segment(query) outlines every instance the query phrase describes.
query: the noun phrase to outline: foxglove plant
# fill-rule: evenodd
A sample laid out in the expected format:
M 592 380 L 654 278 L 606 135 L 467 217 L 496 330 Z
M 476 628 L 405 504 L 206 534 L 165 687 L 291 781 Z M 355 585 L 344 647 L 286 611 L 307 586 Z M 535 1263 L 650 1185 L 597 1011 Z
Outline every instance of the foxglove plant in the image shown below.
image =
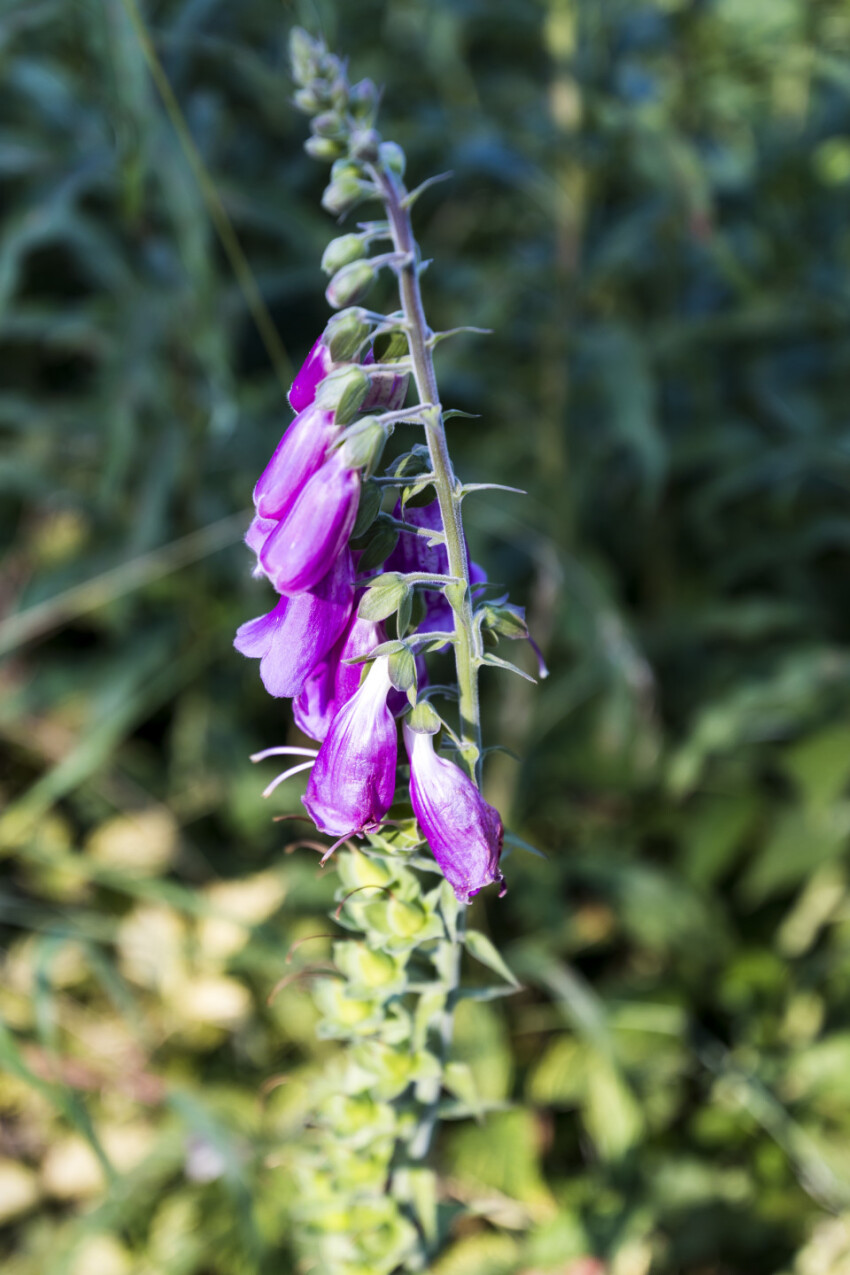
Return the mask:
M 320 833 L 330 838 L 321 863 L 336 852 L 340 878 L 335 919 L 357 938 L 334 943 L 334 971 L 315 985 L 323 1036 L 349 1042 L 324 1077 L 311 1122 L 312 1136 L 295 1161 L 303 1235 L 319 1269 L 341 1275 L 376 1275 L 426 1269 L 444 1239 L 436 1179 L 426 1160 L 439 1116 L 482 1113 L 469 1070 L 451 1059 L 452 1017 L 461 995 L 461 954 L 464 949 L 505 981 L 474 994 L 495 997 L 513 988 L 505 963 L 483 934 L 466 928 L 466 905 L 483 887 L 501 885 L 502 819 L 480 792 L 482 755 L 477 672 L 484 664 L 515 668 L 490 649 L 499 637 L 528 637 L 522 610 L 487 596 L 486 574 L 470 559 L 462 522 L 463 498 L 487 485 L 460 483 L 451 463 L 432 354 L 445 333 L 431 332 L 419 290 L 422 264 L 409 213 L 428 182 L 411 192 L 404 187 L 404 154 L 374 130 L 379 94 L 370 80 L 350 84 L 343 63 L 298 29 L 290 41 L 298 107 L 313 117 L 308 153 L 333 165 L 322 205 L 339 219 L 366 200 L 383 204 L 383 216 L 331 241 L 323 256 L 327 300 L 336 311 L 296 377 L 288 398 L 296 413 L 254 489 L 255 517 L 245 539 L 279 600 L 269 613 L 240 627 L 235 645 L 257 660 L 268 693 L 293 699 L 296 724 L 320 746 L 273 746 L 254 756 L 298 759 L 269 782 L 265 796 L 298 773 L 310 771 L 303 805 Z M 401 306 L 384 314 L 361 304 L 383 270 L 395 277 Z M 421 434 L 409 449 L 379 473 L 384 445 L 397 424 Z M 429 684 L 427 657 L 452 651 L 456 685 Z M 410 767 L 399 771 L 399 717 Z

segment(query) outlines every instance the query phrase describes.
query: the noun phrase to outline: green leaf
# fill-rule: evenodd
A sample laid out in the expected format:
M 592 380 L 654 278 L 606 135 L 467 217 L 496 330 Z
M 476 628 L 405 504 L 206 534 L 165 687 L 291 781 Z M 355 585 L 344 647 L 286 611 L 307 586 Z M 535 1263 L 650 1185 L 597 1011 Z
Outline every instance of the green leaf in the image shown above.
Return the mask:
M 464 935 L 464 944 L 468 952 L 478 961 L 503 978 L 515 988 L 519 988 L 520 984 L 490 939 L 480 931 L 472 930 L 467 930 Z

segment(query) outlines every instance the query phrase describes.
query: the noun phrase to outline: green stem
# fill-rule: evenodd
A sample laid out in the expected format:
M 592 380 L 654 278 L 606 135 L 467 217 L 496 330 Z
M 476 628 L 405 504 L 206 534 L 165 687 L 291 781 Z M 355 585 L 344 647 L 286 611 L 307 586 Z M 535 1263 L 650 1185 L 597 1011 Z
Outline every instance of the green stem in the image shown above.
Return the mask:
M 434 480 L 446 541 L 450 575 L 464 581 L 463 595 L 454 606 L 457 640 L 454 645 L 459 693 L 460 738 L 466 747 L 464 759 L 473 779 L 480 785 L 481 733 L 477 672 L 478 666 L 468 559 L 462 522 L 460 485 L 455 477 L 449 454 L 430 341 L 432 334 L 425 316 L 419 281 L 416 240 L 413 234 L 409 212 L 404 202 L 407 193 L 402 183 L 385 170 L 375 168 L 371 171 L 381 191 L 387 211 L 395 249 L 407 262 L 399 269 L 399 284 L 414 377 L 421 403 L 429 405 L 423 413 L 426 437 L 434 473 Z
M 464 582 L 462 597 L 453 599 L 456 637 L 454 647 L 459 695 L 460 738 L 464 748 L 464 760 L 474 781 L 480 788 L 481 738 L 477 652 L 468 557 L 461 515 L 461 486 L 455 476 L 450 458 L 432 353 L 431 330 L 426 320 L 419 281 L 417 246 L 405 200 L 406 192 L 403 184 L 387 171 L 374 168 L 373 175 L 380 188 L 387 212 L 395 249 L 406 261 L 399 271 L 399 286 L 413 371 L 420 402 L 429 405 L 423 415 L 448 556 L 449 574 Z M 448 1061 L 453 1035 L 454 1015 L 460 987 L 461 961 L 466 920 L 466 905 L 457 905 L 451 966 L 446 979 L 444 1004 L 434 1024 L 438 1055 L 442 1069 Z M 441 1084 L 439 1078 L 426 1098 L 422 1115 L 409 1145 L 410 1159 L 421 1162 L 427 1155 L 438 1118 Z

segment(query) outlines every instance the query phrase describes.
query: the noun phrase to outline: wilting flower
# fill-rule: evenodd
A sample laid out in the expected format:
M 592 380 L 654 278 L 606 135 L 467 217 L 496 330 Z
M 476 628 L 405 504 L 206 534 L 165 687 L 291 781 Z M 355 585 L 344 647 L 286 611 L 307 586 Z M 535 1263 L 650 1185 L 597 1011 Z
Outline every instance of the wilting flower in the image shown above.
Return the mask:
M 360 473 L 347 466 L 341 451 L 336 450 L 304 485 L 288 512 L 265 541 L 260 552 L 260 564 L 279 593 L 290 595 L 312 588 L 327 572 L 330 565 L 345 548 L 356 518 L 360 487 Z
M 313 346 L 293 382 L 289 395 L 289 401 L 294 411 L 300 413 L 313 402 L 318 384 L 333 369 L 334 365 L 327 347 L 320 336 Z
M 484 800 L 473 782 L 456 764 L 435 754 L 432 735 L 414 732 L 405 722 L 404 736 L 411 767 L 410 790 L 414 812 L 422 832 L 443 873 L 460 901 L 466 902 L 483 887 L 503 879 L 498 867 L 503 839 L 503 826 L 498 812 Z
M 296 501 L 306 483 L 325 461 L 330 446 L 337 434 L 332 414 L 308 405 L 294 420 L 283 435 L 269 462 L 257 482 L 253 496 L 257 513 L 261 518 L 283 519 Z
M 293 705 L 294 719 L 299 728 L 313 739 L 324 740 L 336 715 L 358 690 L 363 670 L 363 664 L 349 664 L 345 661 L 370 653 L 385 638 L 382 626 L 354 615 L 343 633 L 324 659 L 311 674 Z
M 386 703 L 390 685 L 387 658 L 379 657 L 373 664 L 365 680 L 354 695 L 335 716 L 314 765 L 303 802 L 319 831 L 341 838 L 378 827 L 389 810 L 394 796 L 397 753 L 396 723 Z
M 276 697 L 293 697 L 299 694 L 306 680 L 337 640 L 350 618 L 354 596 L 354 570 L 351 555 L 347 550 L 335 560 L 326 575 L 310 590 L 293 597 L 282 597 L 270 613 L 241 625 L 233 643 L 244 656 L 260 659 L 260 675 L 267 692 Z

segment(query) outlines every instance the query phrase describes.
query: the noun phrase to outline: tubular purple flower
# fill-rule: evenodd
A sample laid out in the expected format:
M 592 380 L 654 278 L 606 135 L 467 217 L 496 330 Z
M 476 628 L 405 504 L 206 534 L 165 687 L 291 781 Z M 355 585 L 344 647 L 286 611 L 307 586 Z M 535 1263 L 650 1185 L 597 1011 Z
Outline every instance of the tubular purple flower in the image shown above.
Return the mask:
M 304 733 L 316 740 L 324 741 L 336 715 L 358 690 L 363 670 L 363 664 L 346 664 L 345 661 L 369 653 L 386 638 L 382 625 L 359 618 L 355 613 L 345 630 L 327 656 L 306 681 L 301 692 L 293 704 L 294 721 Z
M 341 451 L 337 449 L 305 484 L 288 512 L 265 542 L 260 553 L 260 564 L 279 593 L 292 596 L 314 587 L 345 548 L 356 518 L 360 487 L 360 472 L 347 467 Z
M 313 406 L 309 406 L 298 414 L 285 432 L 255 487 L 253 497 L 258 517 L 282 520 L 292 507 L 306 483 L 325 461 L 328 450 L 337 433 L 331 413 L 321 411 Z
M 306 680 L 339 637 L 351 615 L 354 598 L 354 569 L 351 555 L 347 550 L 335 560 L 331 569 L 313 589 L 293 597 L 283 597 L 269 614 L 244 623 L 237 632 L 234 642 L 235 648 L 248 657 L 260 659 L 260 675 L 266 690 L 274 697 L 293 697 L 299 694 Z
M 315 343 L 295 377 L 288 397 L 293 410 L 300 413 L 313 402 L 318 384 L 335 367 L 328 349 L 321 337 Z
M 405 722 L 404 736 L 411 767 L 410 790 L 413 808 L 421 830 L 435 858 L 459 901 L 466 902 L 483 887 L 503 880 L 499 867 L 503 838 L 503 826 L 499 813 L 485 801 L 470 778 L 456 764 L 435 754 L 432 735 L 414 732 Z
M 313 767 L 303 803 L 319 830 L 339 838 L 378 828 L 389 809 L 394 796 L 397 755 L 397 735 L 395 721 L 386 704 L 390 684 L 387 657 L 378 657 L 360 688 L 336 715 Z
M 256 514 L 250 524 L 244 538 L 245 543 L 257 556 L 257 561 L 253 569 L 252 574 L 256 579 L 264 574 L 263 569 L 259 561 L 259 556 L 266 539 L 277 528 L 277 519 L 263 518 Z

